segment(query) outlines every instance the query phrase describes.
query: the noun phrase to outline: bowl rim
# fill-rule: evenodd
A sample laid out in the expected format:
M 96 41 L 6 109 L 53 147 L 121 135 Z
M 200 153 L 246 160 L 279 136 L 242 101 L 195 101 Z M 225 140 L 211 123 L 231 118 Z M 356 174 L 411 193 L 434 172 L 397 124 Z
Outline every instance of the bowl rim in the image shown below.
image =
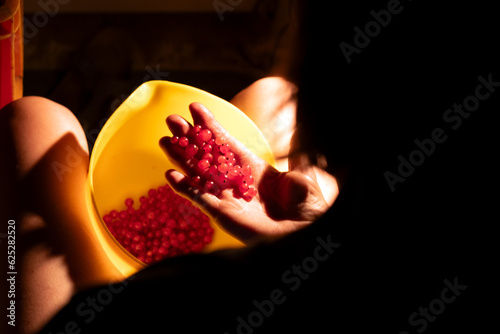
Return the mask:
M 133 262 L 134 267 L 144 268 L 149 265 L 141 261 L 128 251 L 113 235 L 103 220 L 103 216 L 99 211 L 96 200 L 94 190 L 94 168 L 101 154 L 99 148 L 103 145 L 102 142 L 107 139 L 105 135 L 115 124 L 116 118 L 125 117 L 129 113 L 133 113 L 137 110 L 150 104 L 152 94 L 159 89 L 163 89 L 168 88 L 176 90 L 181 89 L 191 91 L 196 94 L 200 94 L 226 104 L 240 114 L 239 116 L 247 119 L 250 123 L 254 124 L 257 131 L 262 138 L 268 152 L 271 152 L 270 156 L 266 159 L 269 164 L 276 167 L 275 161 L 268 143 L 261 131 L 245 113 L 228 101 L 204 90 L 185 84 L 164 80 L 151 80 L 143 83 L 136 88 L 109 117 L 101 129 L 94 143 L 89 162 L 89 169 L 87 179 L 88 179 L 86 192 L 89 194 L 90 204 L 87 204 L 87 210 L 91 212 L 96 220 L 99 227 L 93 226 L 101 231 L 105 231 L 106 235 L 113 243 L 127 258 Z M 141 93 L 150 94 L 145 98 L 141 98 L 142 103 L 136 103 L 131 108 L 129 105 L 134 97 Z M 210 220 L 213 221 L 213 217 L 209 216 Z

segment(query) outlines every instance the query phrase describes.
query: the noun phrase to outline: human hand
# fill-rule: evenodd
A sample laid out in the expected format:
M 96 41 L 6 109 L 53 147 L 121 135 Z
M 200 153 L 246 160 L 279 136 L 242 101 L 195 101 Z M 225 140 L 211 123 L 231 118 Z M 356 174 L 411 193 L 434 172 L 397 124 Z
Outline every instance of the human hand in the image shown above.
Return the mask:
M 192 182 L 192 177 L 203 173 L 198 166 L 187 158 L 183 148 L 176 144 L 171 143 L 171 137 L 163 137 L 160 141 L 160 146 L 175 165 L 179 167 L 183 174 L 175 170 L 167 170 L 166 179 L 175 191 L 195 202 L 210 215 L 215 218 L 220 227 L 242 241 L 247 243 L 256 238 L 266 236 L 279 236 L 299 229 L 309 224 L 323 214 L 329 207 L 316 180 L 313 168 L 298 164 L 292 165 L 289 172 L 280 172 L 250 151 L 229 134 L 215 119 L 212 113 L 200 103 L 192 103 L 189 107 L 194 123 L 205 129 L 209 129 L 215 138 L 223 136 L 241 165 L 250 165 L 257 193 L 254 197 L 243 196 L 231 188 L 226 188 L 216 193 L 205 192 Z M 184 136 L 191 140 L 193 135 L 191 131 L 193 125 L 179 115 L 172 115 L 167 118 L 166 122 L 173 135 L 180 137 Z

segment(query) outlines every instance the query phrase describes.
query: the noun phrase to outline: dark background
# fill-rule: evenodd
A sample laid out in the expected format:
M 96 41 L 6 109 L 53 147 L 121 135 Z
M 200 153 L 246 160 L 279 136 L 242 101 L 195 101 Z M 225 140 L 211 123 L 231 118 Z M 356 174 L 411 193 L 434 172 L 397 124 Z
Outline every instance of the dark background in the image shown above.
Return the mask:
M 273 63 L 273 57 L 280 37 L 269 32 L 277 27 L 289 23 L 281 18 L 276 22 L 277 1 L 247 1 L 224 12 L 222 21 L 211 1 L 173 1 L 162 2 L 146 1 L 142 3 L 121 1 L 106 1 L 100 5 L 96 2 L 71 1 L 66 4 L 60 4 L 56 1 L 46 8 L 58 9 L 49 13 L 37 1 L 27 1 L 25 17 L 24 74 L 24 95 L 40 95 L 61 103 L 76 114 L 87 132 L 102 127 L 101 121 L 107 118 L 126 97 L 143 82 L 156 79 L 178 82 L 198 87 L 228 100 L 241 90 L 256 80 L 269 74 Z

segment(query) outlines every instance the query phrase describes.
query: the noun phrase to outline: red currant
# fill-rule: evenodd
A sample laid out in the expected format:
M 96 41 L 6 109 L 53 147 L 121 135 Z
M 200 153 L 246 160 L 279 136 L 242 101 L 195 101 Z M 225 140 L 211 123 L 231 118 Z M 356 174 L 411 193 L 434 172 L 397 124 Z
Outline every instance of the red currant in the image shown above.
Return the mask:
M 222 155 L 223 153 L 224 155 L 230 151 L 230 148 L 228 144 L 224 143 L 219 146 L 219 149 Z
M 227 161 L 225 156 L 224 155 L 220 155 L 217 160 L 219 164 L 226 163 Z
M 210 167 L 210 160 L 206 159 L 203 159 L 198 162 L 198 167 L 203 171 L 204 171 Z
M 244 176 L 242 179 L 242 183 L 244 183 L 248 185 L 252 185 L 254 183 L 254 179 L 252 175 L 247 175 L 249 176 Z
M 185 149 L 186 154 L 189 156 L 194 156 L 198 151 L 198 146 L 194 144 L 188 144 Z
M 215 195 L 218 194 L 219 190 L 216 184 L 212 181 L 208 181 L 205 183 L 204 190 L 206 192 L 211 193 Z
M 228 185 L 229 183 L 229 178 L 227 174 L 225 173 L 219 173 L 218 178 L 220 183 L 224 185 Z
M 253 197 L 257 195 L 257 191 L 255 187 L 251 186 L 248 189 L 248 190 L 246 194 L 251 197 Z
M 211 131 L 207 129 L 203 129 L 198 133 L 199 139 L 203 142 L 205 142 L 211 139 L 212 137 L 212 133 Z
M 195 175 L 197 176 L 192 177 L 191 181 L 193 182 L 191 183 L 197 186 L 200 185 L 201 181 L 201 177 L 199 175 Z
M 249 188 L 249 186 L 247 184 L 243 183 L 242 182 L 239 186 L 239 189 L 242 194 L 246 193 Z
M 209 160 L 210 163 L 213 159 L 213 155 L 210 153 L 204 153 L 202 157 L 202 159 L 206 159 Z
M 221 173 L 227 174 L 225 173 L 228 171 L 229 167 L 227 163 L 224 162 L 222 163 L 218 166 L 218 171 Z
M 240 169 L 236 168 L 240 166 L 234 166 L 233 168 L 228 170 L 228 176 L 230 180 L 236 180 L 239 176 L 240 175 L 239 170 Z
M 135 201 L 131 198 L 127 198 L 125 201 L 125 205 L 129 208 L 133 206 L 134 202 Z
M 217 176 L 218 172 L 218 169 L 216 165 L 211 165 L 208 170 L 209 174 L 213 176 Z
M 212 147 L 210 144 L 205 144 L 202 146 L 202 150 L 206 153 L 211 153 L 213 148 Z
M 247 176 L 251 175 L 251 166 L 249 165 L 245 165 L 241 167 L 241 174 L 245 176 Z
M 241 167 L 226 138 L 222 136 L 215 137 L 209 129 L 204 129 L 201 125 L 195 124 L 190 131 L 188 136 L 172 139 L 172 142 L 176 143 L 180 146 L 185 148 L 185 157 L 189 168 L 193 168 L 198 167 L 202 174 L 191 178 L 191 184 L 201 189 L 202 191 L 209 192 L 215 195 L 220 193 L 221 190 L 231 187 L 240 191 L 246 198 L 255 196 L 257 193 L 255 187 L 249 187 L 255 182 L 252 173 L 251 166 L 247 164 Z M 141 205 L 140 210 L 145 210 L 156 201 L 163 203 L 167 203 L 167 198 L 155 199 L 151 202 L 141 201 Z M 188 248 L 178 248 L 176 251 L 195 248 L 197 243 L 193 242 L 193 246 L 188 247 L 183 244 L 181 245 Z M 172 208 L 168 208 L 168 213 L 172 212 Z M 163 208 L 159 203 L 156 208 Z M 170 255 L 177 253 L 168 251 Z M 127 210 L 124 214 L 130 214 Z M 113 221 L 112 215 L 110 220 Z
M 227 140 L 223 137 L 219 137 L 215 139 L 215 143 L 218 145 L 221 145 L 225 143 L 226 141 Z
M 188 253 L 193 251 L 193 245 L 199 245 L 194 249 L 199 251 L 208 243 L 208 239 L 199 240 L 198 234 L 206 234 L 207 227 L 200 222 L 208 222 L 208 217 L 195 207 L 187 200 L 174 193 L 169 186 L 165 185 L 155 189 L 150 189 L 145 196 L 140 197 L 141 206 L 137 211 L 133 207 L 133 199 L 128 197 L 125 201 L 126 210 L 113 210 L 103 216 L 103 220 L 117 240 L 135 257 L 146 264 L 154 263 L 165 258 Z M 193 181 L 197 179 L 201 184 L 201 176 L 194 176 Z M 214 184 L 213 192 L 218 190 L 217 185 Z M 183 218 L 189 217 L 189 222 Z
M 195 135 L 199 134 L 202 129 L 202 126 L 200 125 L 194 125 L 192 129 L 193 134 Z
M 178 144 L 182 147 L 186 147 L 189 143 L 189 139 L 186 137 L 181 137 L 180 139 L 179 137 Z

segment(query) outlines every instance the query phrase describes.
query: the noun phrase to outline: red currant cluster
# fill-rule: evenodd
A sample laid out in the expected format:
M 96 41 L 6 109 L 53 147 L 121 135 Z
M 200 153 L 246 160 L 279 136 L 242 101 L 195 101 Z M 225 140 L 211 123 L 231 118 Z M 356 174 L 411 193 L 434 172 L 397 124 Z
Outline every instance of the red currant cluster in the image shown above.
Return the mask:
M 181 137 L 175 136 L 171 138 L 171 143 L 178 145 L 184 149 L 185 157 L 191 166 L 197 166 L 201 175 L 195 175 L 191 180 L 193 184 L 204 191 L 217 195 L 224 189 L 229 188 L 237 189 L 245 197 L 250 199 L 257 194 L 256 188 L 252 185 L 254 182 L 250 165 L 246 165 L 242 166 L 238 163 L 237 158 L 224 137 L 213 138 L 212 132 L 208 129 L 204 129 L 199 125 L 194 125 L 191 131 L 188 135 L 191 139 L 185 136 Z
M 194 252 L 200 252 L 205 246 L 211 242 L 214 231 L 210 225 L 209 218 L 189 201 L 174 192 L 168 184 L 148 191 L 148 196 L 141 196 L 139 209 L 133 209 L 134 201 L 131 197 L 125 200 L 126 209 L 120 211 L 114 210 L 103 216 L 103 220 L 112 234 L 122 246 L 139 260 L 147 264 L 153 263 L 169 257 Z

